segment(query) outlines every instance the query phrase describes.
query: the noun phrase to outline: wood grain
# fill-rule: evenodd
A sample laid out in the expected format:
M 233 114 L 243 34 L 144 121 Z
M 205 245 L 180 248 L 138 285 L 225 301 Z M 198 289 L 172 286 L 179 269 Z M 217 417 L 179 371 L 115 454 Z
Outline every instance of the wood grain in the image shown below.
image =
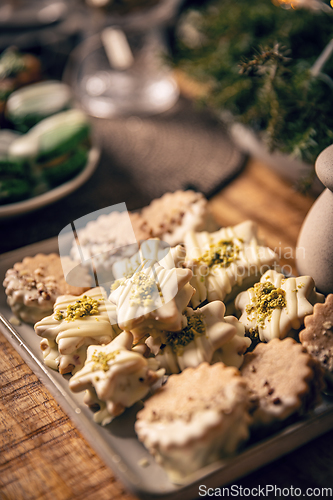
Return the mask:
M 134 499 L 115 478 L 112 472 L 103 463 L 86 442 L 43 385 L 4 337 L 0 333 L 0 385 L 1 389 L 0 412 L 0 498 L 8 500 L 34 499 L 57 500 L 74 499 L 125 500 Z
M 128 493 L 110 470 L 103 463 L 87 443 L 42 384 L 4 337 L 0 333 L 0 384 L 1 388 L 0 411 L 0 498 L 4 500 L 93 500 L 135 500 L 134 496 Z M 298 233 L 305 215 L 313 202 L 312 198 L 295 193 L 291 186 L 258 161 L 250 160 L 244 173 L 211 200 L 210 205 L 212 211 L 222 225 L 235 224 L 249 218 L 258 222 L 261 234 L 272 248 L 290 249 L 294 251 Z M 238 486 L 251 488 L 256 486 L 275 485 L 280 488 L 301 487 L 333 487 L 333 430 L 296 451 L 236 482 Z M 294 254 L 282 260 L 295 271 Z M 267 498 L 276 498 L 273 494 Z

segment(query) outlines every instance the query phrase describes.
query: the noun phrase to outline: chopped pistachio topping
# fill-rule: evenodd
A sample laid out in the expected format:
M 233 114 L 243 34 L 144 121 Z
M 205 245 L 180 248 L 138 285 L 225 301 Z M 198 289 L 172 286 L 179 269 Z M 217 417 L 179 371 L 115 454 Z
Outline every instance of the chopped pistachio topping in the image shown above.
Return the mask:
M 55 319 L 59 321 L 66 319 L 66 321 L 73 321 L 81 318 L 86 316 L 90 316 L 99 313 L 98 307 L 99 301 L 91 298 L 85 294 L 81 299 L 79 299 L 73 304 L 68 305 L 65 313 L 59 310 L 55 313 Z
M 108 363 L 109 361 L 113 361 L 120 352 L 120 350 L 116 350 L 106 354 L 101 351 L 97 353 L 97 350 L 95 350 L 93 355 L 92 356 L 92 361 L 94 362 L 93 371 L 102 370 L 106 372 L 109 368 L 109 364 Z
M 136 305 L 146 307 L 152 306 L 154 303 L 156 291 L 158 291 L 158 295 L 162 297 L 162 293 L 158 283 L 152 278 L 146 274 L 142 271 L 134 274 L 132 278 L 132 288 L 130 298 L 130 305 Z
M 252 303 L 246 306 L 246 311 L 248 314 L 256 317 L 257 326 L 249 331 L 256 336 L 257 336 L 259 326 L 263 328 L 266 318 L 270 321 L 272 313 L 274 309 L 281 309 L 286 306 L 286 296 L 285 291 L 281 288 L 276 288 L 271 282 L 267 281 L 264 283 L 256 283 L 253 288 L 256 295 L 252 299 Z
M 59 310 L 57 311 L 56 312 L 54 318 L 58 321 L 60 321 L 64 319 L 64 317 L 63 313 Z
M 203 314 L 200 312 L 195 312 L 192 316 L 185 313 L 187 320 L 187 326 L 179 332 L 168 332 L 166 335 L 166 344 L 171 346 L 172 350 L 178 355 L 182 354 L 183 348 L 191 342 L 197 337 L 205 335 L 206 331 L 205 324 L 203 318 Z
M 209 267 L 217 265 L 224 267 L 228 267 L 231 263 L 237 260 L 239 255 L 240 247 L 239 245 L 235 244 L 235 242 L 231 240 L 222 240 L 214 244 L 210 245 L 210 248 L 204 253 L 200 259 L 200 261 L 204 263 Z M 243 240 L 237 240 L 241 243 Z

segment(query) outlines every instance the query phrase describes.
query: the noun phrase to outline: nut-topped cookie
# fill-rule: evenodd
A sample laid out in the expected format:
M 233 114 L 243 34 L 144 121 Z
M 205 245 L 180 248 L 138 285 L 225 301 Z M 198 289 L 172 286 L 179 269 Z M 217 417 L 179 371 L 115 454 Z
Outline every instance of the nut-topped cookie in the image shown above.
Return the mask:
M 186 251 L 186 260 L 185 265 L 193 270 L 193 277 L 190 284 L 197 290 L 191 301 L 193 307 L 197 307 L 204 301 L 222 300 L 226 303 L 231 301 L 241 290 L 250 286 L 268 269 L 278 265 L 278 257 L 273 250 L 260 244 L 257 234 L 257 227 L 253 221 L 246 221 L 233 227 L 227 227 L 213 233 L 188 231 L 185 235 L 184 240 Z
M 108 345 L 100 346 L 92 345 L 88 347 L 87 358 L 84 367 L 70 379 L 69 386 L 73 392 L 90 391 L 89 397 L 86 402 L 92 401 L 99 406 L 99 411 L 94 414 L 94 420 L 98 423 L 105 425 L 111 422 L 113 418 L 117 416 L 147 395 L 152 385 L 164 375 L 164 369 L 159 370 L 157 361 L 153 358 L 147 358 L 132 350 L 133 335 L 129 332 L 124 331 Z
M 144 218 L 139 214 L 135 213 L 113 211 L 109 213 L 100 215 L 96 220 L 88 222 L 85 227 L 77 231 L 77 238 L 73 243 L 70 254 L 73 259 L 78 261 L 89 262 L 93 259 L 94 264 L 100 283 L 110 281 L 113 279 L 111 270 L 112 266 L 116 261 L 126 257 L 130 257 L 138 251 L 140 241 L 145 240 L 151 237 L 151 230 Z
M 79 287 L 69 285 L 65 279 L 63 268 L 64 265 L 68 270 L 76 264 L 68 258 L 60 259 L 59 255 L 55 254 L 38 254 L 33 257 L 25 257 L 22 262 L 14 264 L 13 268 L 7 271 L 3 284 L 7 297 L 7 301 L 14 314 L 27 323 L 34 323 L 46 316 L 52 313 L 55 302 L 58 297 L 65 294 L 78 295 L 91 288 L 91 276 L 84 270 L 80 270 L 80 282 L 83 285 Z
M 58 369 L 61 374 L 73 373 L 82 367 L 86 358 L 87 347 L 92 344 L 108 344 L 121 332 L 116 321 L 116 307 L 108 301 L 104 289 L 99 286 L 89 290 L 80 296 L 67 295 L 59 296 L 55 304 L 53 314 L 36 323 L 34 327 L 37 334 L 42 337 L 41 346 L 45 364 L 54 369 Z
M 154 457 L 159 464 L 163 466 L 173 482 L 180 483 L 189 475 L 220 458 L 232 455 L 249 436 L 248 428 L 250 421 L 248 410 L 249 404 L 248 388 L 245 379 L 241 377 L 238 370 L 233 367 L 227 367 L 222 363 L 211 364 L 203 363 L 196 368 L 187 368 L 181 374 L 171 375 L 166 383 L 151 397 L 144 404 L 144 409 L 138 413 L 135 428 L 139 439 Z
M 307 351 L 319 361 L 324 369 L 329 381 L 333 384 L 333 294 L 329 294 L 323 304 L 315 304 L 312 314 L 306 317 L 304 322 L 305 328 L 300 332 L 299 337 L 302 345 L 306 347 Z
M 117 317 L 120 328 L 131 331 L 137 340 L 140 336 L 149 334 L 154 335 L 162 330 L 177 331 L 182 328 L 182 313 L 185 309 L 194 291 L 189 282 L 193 273 L 188 269 L 164 269 L 158 262 L 151 260 L 145 260 L 130 277 L 114 282 L 115 286 L 110 295 L 109 300 L 117 306 Z
M 189 190 L 185 191 L 178 190 L 172 193 L 166 193 L 161 198 L 153 200 L 150 204 L 142 210 L 142 215 L 148 222 L 152 230 L 153 236 L 161 239 L 173 246 L 183 242 L 185 233 L 190 230 L 197 231 L 213 231 L 219 228 L 212 215 L 209 211 L 207 201 L 204 196 L 200 193 Z
M 150 238 L 141 242 L 139 250 L 132 257 L 126 257 L 114 263 L 112 267 L 112 273 L 115 280 L 133 275 L 136 270 L 144 261 L 151 260 L 158 262 L 164 269 L 172 269 L 176 267 L 181 267 L 185 256 L 185 250 L 182 245 L 178 245 L 175 247 L 171 247 L 165 242 L 157 238 Z
M 299 329 L 302 325 L 305 317 L 313 312 L 313 305 L 318 302 L 323 302 L 324 296 L 316 292 L 315 288 L 315 284 L 312 278 L 308 276 L 286 278 L 284 275 L 273 270 L 269 270 L 261 277 L 260 281 L 246 291 L 241 293 L 236 297 L 235 304 L 236 309 L 240 310 L 242 314 L 239 320 L 244 324 L 247 331 L 250 336 L 261 340 L 267 342 L 275 338 L 283 339 L 287 336 L 293 336 L 294 331 Z
M 240 369 L 242 375 L 247 382 L 251 392 L 251 399 L 256 405 L 253 415 L 253 423 L 254 427 L 264 426 L 283 421 L 293 415 L 303 415 L 320 401 L 320 392 L 324 387 L 322 371 L 319 364 L 306 350 L 303 346 L 290 337 L 283 340 L 274 339 L 267 343 L 259 343 L 252 352 L 245 354 L 243 363 Z
M 225 305 L 220 301 L 215 301 L 195 310 L 187 307 L 185 311 L 186 324 L 182 330 L 177 332 L 162 332 L 157 353 L 156 358 L 159 362 L 161 367 L 165 368 L 167 374 L 178 373 L 188 367 L 195 367 L 204 361 L 209 363 L 221 361 L 228 366 L 240 367 L 244 353 L 251 343 L 250 339 L 244 336 L 245 332 L 244 326 L 233 316 L 225 316 Z M 158 339 L 150 338 L 146 342 L 154 353 Z

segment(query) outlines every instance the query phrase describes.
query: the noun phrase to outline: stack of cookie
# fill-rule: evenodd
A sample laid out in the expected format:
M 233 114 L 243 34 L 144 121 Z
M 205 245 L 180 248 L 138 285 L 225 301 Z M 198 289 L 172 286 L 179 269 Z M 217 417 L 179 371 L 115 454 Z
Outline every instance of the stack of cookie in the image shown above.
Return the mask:
M 303 417 L 318 404 L 324 386 L 323 371 L 332 376 L 333 296 L 329 296 L 324 305 L 324 296 L 318 293 L 311 276 L 287 277 L 280 272 L 278 256 L 258 238 L 256 225 L 250 221 L 217 230 L 203 195 L 191 192 L 175 192 L 153 202 L 140 213 L 114 212 L 100 217 L 78 230 L 69 256 L 65 258 L 53 255 L 28 258 L 8 270 L 4 283 L 10 307 L 23 321 L 36 322 L 35 331 L 40 336 L 45 365 L 73 375 L 68 384 L 73 391 L 86 391 L 85 403 L 95 411 L 94 420 L 105 426 L 139 400 L 146 399 L 135 426 L 138 437 L 164 468 L 173 482 L 183 482 L 199 469 L 222 457 L 229 457 L 242 448 L 251 435 L 257 438 L 275 431 L 297 418 Z M 83 288 L 67 285 L 65 280 L 77 265 L 75 284 L 81 284 Z M 90 287 L 94 277 L 98 286 Z

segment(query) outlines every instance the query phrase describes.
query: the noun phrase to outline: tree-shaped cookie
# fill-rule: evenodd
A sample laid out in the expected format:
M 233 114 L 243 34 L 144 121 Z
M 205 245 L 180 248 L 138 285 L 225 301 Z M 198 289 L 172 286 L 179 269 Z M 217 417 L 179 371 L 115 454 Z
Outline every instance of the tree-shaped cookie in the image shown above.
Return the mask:
M 164 375 L 164 369 L 158 370 L 158 362 L 153 358 L 146 358 L 132 349 L 133 336 L 130 332 L 124 331 L 108 345 L 102 346 L 92 345 L 88 347 L 87 358 L 84 367 L 71 378 L 69 383 L 70 389 L 74 392 L 89 390 L 96 394 L 96 400 L 101 408 L 94 415 L 94 420 L 104 426 L 129 407 L 146 396 L 154 383 Z
M 54 369 L 58 369 L 62 374 L 76 371 L 82 367 L 86 357 L 87 347 L 92 344 L 106 344 L 112 341 L 121 331 L 116 323 L 116 307 L 107 300 L 104 288 L 96 287 L 86 292 L 80 296 L 64 295 L 58 298 L 54 306 L 53 314 L 44 318 L 34 325 L 37 335 L 44 338 L 41 342 L 45 364 Z
M 242 288 L 250 286 L 268 269 L 278 264 L 278 257 L 271 249 L 260 244 L 257 234 L 257 228 L 254 222 L 246 221 L 233 227 L 227 227 L 213 233 L 204 232 L 198 233 L 190 231 L 185 234 L 184 241 L 186 249 L 186 266 L 192 268 L 194 275 L 190 283 L 197 290 L 191 301 L 192 305 L 196 307 L 206 300 L 210 302 L 214 300 L 231 301 Z
M 244 353 L 251 343 L 250 339 L 244 336 L 246 328 L 233 316 L 224 317 L 225 305 L 220 301 L 215 301 L 195 310 L 187 308 L 185 312 L 187 323 L 181 331 L 175 332 L 162 332 L 159 339 L 148 338 L 147 343 L 155 353 L 159 342 L 160 345 L 156 357 L 161 367 L 165 368 L 167 374 L 178 373 L 188 367 L 195 367 L 205 361 L 209 363 L 221 361 L 228 366 L 240 366 L 242 362 Z
M 117 307 L 117 322 L 122 329 L 131 331 L 135 335 L 136 339 L 148 332 L 154 333 L 162 330 L 175 331 L 180 330 L 182 326 L 182 313 L 185 309 L 193 293 L 193 288 L 188 284 L 192 276 L 192 272 L 188 269 L 165 269 L 157 261 L 147 260 L 142 263 L 131 276 L 115 283 L 116 287 L 111 293 L 109 298 Z
M 270 270 L 261 277 L 260 281 L 246 291 L 239 294 L 236 298 L 235 303 L 236 309 L 240 310 L 242 314 L 239 320 L 244 324 L 247 331 L 251 337 L 258 338 L 262 341 L 268 342 L 274 338 L 282 339 L 293 334 L 293 330 L 297 330 L 302 326 L 305 316 L 313 313 L 313 305 L 318 302 L 323 302 L 324 296 L 316 292 L 315 288 L 315 284 L 312 278 L 308 276 L 286 278 L 283 274 Z

